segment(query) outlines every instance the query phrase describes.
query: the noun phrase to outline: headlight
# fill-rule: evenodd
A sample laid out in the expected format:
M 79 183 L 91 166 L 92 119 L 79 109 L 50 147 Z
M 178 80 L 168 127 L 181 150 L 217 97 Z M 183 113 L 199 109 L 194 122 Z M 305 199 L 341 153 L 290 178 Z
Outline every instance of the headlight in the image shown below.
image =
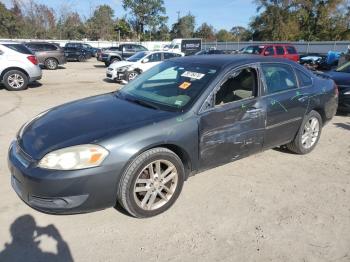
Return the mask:
M 124 66 L 119 68 L 118 67 L 117 71 L 122 72 L 126 71 L 126 69 L 127 71 L 130 66 Z
M 40 161 L 38 166 L 42 168 L 48 169 L 63 170 L 73 170 L 89 168 L 99 166 L 108 155 L 109 153 L 106 149 L 102 147 L 97 145 L 88 144 L 86 145 L 81 145 L 69 147 L 51 152 L 44 156 Z

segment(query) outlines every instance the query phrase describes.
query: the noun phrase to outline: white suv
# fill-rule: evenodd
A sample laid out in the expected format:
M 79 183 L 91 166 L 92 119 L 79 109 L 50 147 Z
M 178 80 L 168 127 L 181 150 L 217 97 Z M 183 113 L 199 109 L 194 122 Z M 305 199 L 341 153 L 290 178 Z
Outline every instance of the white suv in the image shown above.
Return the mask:
M 3 83 L 6 89 L 11 91 L 15 91 L 22 90 L 26 89 L 28 84 L 37 80 L 41 79 L 42 75 L 42 71 L 38 64 L 38 61 L 35 55 L 26 47 L 22 44 L 15 42 L 0 42 L 0 82 Z
M 164 51 L 143 51 L 137 53 L 124 61 L 120 61 L 112 63 L 107 69 L 106 76 L 110 79 L 114 81 L 119 81 L 125 83 L 129 82 L 135 78 L 140 74 L 144 72 L 163 61 L 171 58 L 184 56 L 184 53 L 176 53 Z

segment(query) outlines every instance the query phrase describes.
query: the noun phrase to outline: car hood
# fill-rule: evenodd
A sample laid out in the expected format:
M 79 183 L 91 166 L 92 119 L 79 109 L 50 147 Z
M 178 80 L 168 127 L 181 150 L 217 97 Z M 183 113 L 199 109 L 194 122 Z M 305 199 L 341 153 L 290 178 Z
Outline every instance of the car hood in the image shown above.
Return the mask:
M 148 124 L 153 124 L 172 117 L 177 113 L 152 109 L 118 98 L 115 93 L 110 93 L 80 100 L 56 107 L 41 114 L 25 125 L 19 133 L 17 138 L 20 146 L 24 151 L 34 159 L 38 160 L 51 151 L 75 145 L 83 144 L 96 143 L 104 138 L 111 137 Z
M 324 74 L 328 76 L 335 81 L 337 85 L 341 85 L 350 86 L 350 73 L 346 73 L 334 71 L 329 71 Z
M 128 66 L 134 64 L 134 62 L 124 61 L 119 61 L 112 63 L 109 67 L 109 68 L 113 68 L 114 69 L 119 68 L 124 66 Z

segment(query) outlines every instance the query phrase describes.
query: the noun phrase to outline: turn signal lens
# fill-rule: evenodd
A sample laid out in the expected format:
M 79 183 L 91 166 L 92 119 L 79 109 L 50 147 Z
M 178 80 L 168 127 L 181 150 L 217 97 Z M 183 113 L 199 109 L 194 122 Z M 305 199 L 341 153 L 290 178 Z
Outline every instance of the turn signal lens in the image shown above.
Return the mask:
M 48 169 L 63 170 L 75 170 L 89 168 L 99 166 L 108 155 L 109 153 L 106 149 L 100 146 L 88 144 L 89 145 L 82 145 L 70 147 L 54 151 L 50 153 L 43 157 L 38 166 L 42 168 Z

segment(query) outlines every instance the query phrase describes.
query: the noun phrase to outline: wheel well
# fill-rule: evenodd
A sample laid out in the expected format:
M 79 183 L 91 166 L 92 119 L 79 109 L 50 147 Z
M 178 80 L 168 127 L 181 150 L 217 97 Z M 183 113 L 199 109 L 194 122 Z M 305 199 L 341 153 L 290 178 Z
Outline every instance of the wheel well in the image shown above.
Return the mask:
M 120 62 L 122 60 L 121 57 L 116 56 L 112 56 L 110 59 L 110 61 L 115 60 L 113 59 L 118 59 Z
M 57 59 L 54 57 L 49 57 L 45 59 L 45 63 L 48 59 L 52 59 L 55 60 L 58 64 L 58 59 Z
M 138 68 L 134 69 L 134 71 L 138 72 L 136 73 L 142 74 L 142 70 Z
M 323 108 L 314 108 L 310 111 L 314 110 L 312 111 L 315 111 L 320 114 L 320 115 L 322 119 L 322 124 L 324 125 L 327 120 L 326 115 L 326 114 Z
M 28 73 L 24 70 L 22 68 L 16 67 L 10 67 L 6 69 L 2 72 L 2 73 L 0 77 L 1 82 L 3 79 L 3 77 L 8 71 L 15 70 L 21 71 L 23 73 L 28 77 L 29 77 Z
M 180 147 L 176 145 L 172 144 L 162 144 L 148 149 L 151 149 L 157 147 L 161 147 L 166 148 L 174 152 L 181 160 L 184 166 L 185 172 L 185 179 L 187 179 L 192 170 L 192 165 L 190 157 L 186 151 Z

